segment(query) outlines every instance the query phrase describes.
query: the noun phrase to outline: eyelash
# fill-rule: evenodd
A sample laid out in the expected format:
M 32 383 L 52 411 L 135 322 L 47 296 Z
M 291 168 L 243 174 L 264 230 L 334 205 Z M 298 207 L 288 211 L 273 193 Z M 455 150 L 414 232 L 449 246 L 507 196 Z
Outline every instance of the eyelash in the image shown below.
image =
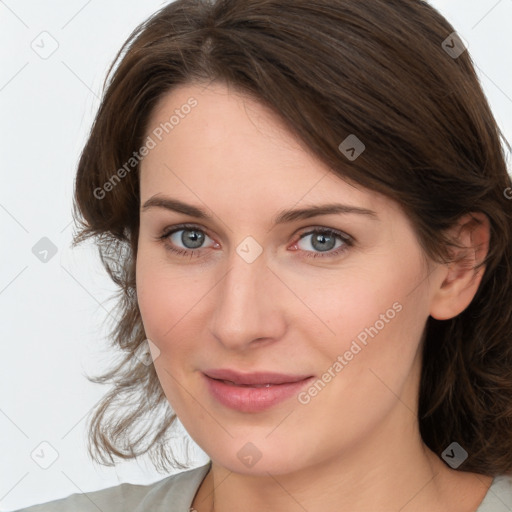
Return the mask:
M 340 256 L 350 249 L 354 244 L 354 239 L 348 235 L 332 228 L 317 227 L 300 235 L 295 244 L 307 236 L 318 233 L 330 236 L 333 235 L 340 239 L 345 244 L 335 249 L 324 253 L 320 252 L 306 251 L 299 249 L 298 250 L 306 253 L 306 255 L 300 257 L 313 258 L 335 258 Z M 203 229 L 196 225 L 190 224 L 182 224 L 165 229 L 162 235 L 156 238 L 164 244 L 165 249 L 180 256 L 199 256 L 203 249 L 181 249 L 168 244 L 169 238 L 174 233 L 184 230 L 196 230 L 208 235 Z

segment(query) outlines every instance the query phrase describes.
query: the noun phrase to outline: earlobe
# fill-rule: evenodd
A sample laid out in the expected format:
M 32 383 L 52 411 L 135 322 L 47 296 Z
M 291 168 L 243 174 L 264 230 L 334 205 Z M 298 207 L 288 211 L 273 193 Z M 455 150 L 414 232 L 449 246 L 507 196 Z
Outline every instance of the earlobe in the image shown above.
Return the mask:
M 485 270 L 485 265 L 475 271 L 475 267 L 483 261 L 488 253 L 490 240 L 490 225 L 488 217 L 480 212 L 474 212 L 463 216 L 451 231 L 454 241 L 464 247 L 452 249 L 453 261 L 442 266 L 444 270 L 432 297 L 430 314 L 434 319 L 445 320 L 455 317 L 467 308 L 476 294 Z

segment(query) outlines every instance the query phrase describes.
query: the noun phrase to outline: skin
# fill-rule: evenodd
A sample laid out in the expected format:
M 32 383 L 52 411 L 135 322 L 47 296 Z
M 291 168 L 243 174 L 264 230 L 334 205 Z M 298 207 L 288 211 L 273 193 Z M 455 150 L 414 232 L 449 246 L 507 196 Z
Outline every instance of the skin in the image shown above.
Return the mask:
M 420 347 L 427 316 L 446 320 L 465 310 L 475 295 L 484 270 L 475 275 L 468 265 L 481 261 L 488 250 L 489 224 L 484 215 L 465 216 L 454 231 L 468 248 L 463 261 L 449 265 L 435 264 L 425 258 L 408 218 L 393 200 L 339 178 L 306 149 L 267 108 L 218 81 L 207 85 L 185 84 L 165 95 L 152 113 L 147 134 L 193 97 L 199 103 L 142 161 L 140 181 L 141 207 L 136 274 L 137 295 L 147 337 L 154 343 L 154 364 L 165 395 L 187 431 L 212 460 L 212 468 L 199 488 L 192 505 L 198 512 L 211 511 L 214 502 L 216 511 L 406 511 L 475 511 L 491 483 L 491 477 L 451 469 L 421 441 L 416 412 L 421 368 Z M 269 370 L 283 373 L 321 376 L 349 346 L 360 332 L 376 323 L 397 302 L 403 307 L 307 405 L 293 397 L 259 414 L 240 412 L 221 405 L 209 393 L 200 371 L 210 368 L 234 368 L 242 372 Z M 377 218 L 359 214 L 328 214 L 273 226 L 273 218 L 282 210 L 337 202 L 375 211 Z M 165 241 L 158 239 L 167 228 L 189 222 L 206 235 L 197 255 L 176 255 L 165 245 L 188 251 L 179 232 Z M 344 242 L 336 237 L 336 247 L 323 252 L 313 242 L 312 228 L 337 229 L 355 240 L 342 255 L 330 256 Z M 159 207 L 141 208 L 153 196 L 168 196 L 204 209 L 212 219 L 201 219 Z M 235 249 L 248 236 L 252 236 L 264 251 L 250 264 Z M 262 458 L 249 468 L 236 455 L 249 441 L 256 447 Z

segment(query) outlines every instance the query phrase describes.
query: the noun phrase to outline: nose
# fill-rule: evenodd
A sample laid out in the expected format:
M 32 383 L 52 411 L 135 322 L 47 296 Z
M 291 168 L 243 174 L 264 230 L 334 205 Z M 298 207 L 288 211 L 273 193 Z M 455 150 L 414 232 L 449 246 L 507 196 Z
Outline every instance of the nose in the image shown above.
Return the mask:
M 286 328 L 286 313 L 284 307 L 286 300 L 284 286 L 268 266 L 264 253 L 251 263 L 246 262 L 238 253 L 233 252 L 227 273 L 217 286 L 217 291 L 214 295 L 215 306 L 211 326 L 211 333 L 226 349 L 242 351 L 254 346 L 256 341 L 258 346 L 264 342 L 270 343 L 282 337 Z

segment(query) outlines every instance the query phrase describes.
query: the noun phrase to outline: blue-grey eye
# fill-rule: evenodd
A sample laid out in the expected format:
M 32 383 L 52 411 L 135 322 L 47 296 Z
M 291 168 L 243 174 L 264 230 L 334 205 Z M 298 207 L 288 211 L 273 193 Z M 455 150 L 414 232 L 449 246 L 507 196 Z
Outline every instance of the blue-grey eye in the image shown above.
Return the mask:
M 197 229 L 191 228 L 185 228 L 176 231 L 169 236 L 169 237 L 174 244 L 178 244 L 178 240 L 172 238 L 174 237 L 178 238 L 180 243 L 187 249 L 196 249 L 201 248 L 205 240 L 206 236 L 203 232 Z M 178 234 L 181 233 L 181 236 Z
M 325 252 L 330 251 L 338 247 L 344 243 L 344 241 L 341 236 L 337 234 L 330 231 L 325 231 L 317 230 L 304 234 L 298 242 L 299 247 L 303 250 L 309 250 L 308 248 L 300 245 L 304 240 L 309 238 L 310 241 L 309 244 L 315 250 L 321 252 Z M 340 244 L 336 245 L 336 239 L 340 240 Z

